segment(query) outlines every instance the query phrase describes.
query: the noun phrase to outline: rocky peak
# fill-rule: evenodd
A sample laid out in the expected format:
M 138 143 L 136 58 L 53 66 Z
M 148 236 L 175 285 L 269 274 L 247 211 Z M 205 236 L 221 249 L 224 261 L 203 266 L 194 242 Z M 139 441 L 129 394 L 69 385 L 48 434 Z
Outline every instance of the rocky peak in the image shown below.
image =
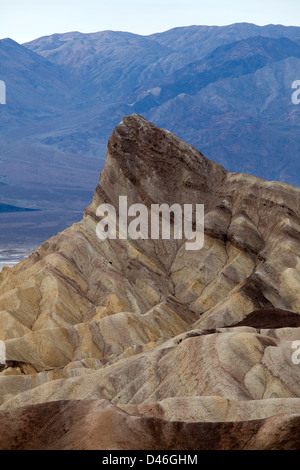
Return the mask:
M 28 406 L 26 413 L 31 415 L 36 405 L 50 413 L 49 401 L 64 403 L 82 399 L 86 405 L 73 407 L 79 411 L 96 406 L 100 422 L 107 406 L 106 400 L 129 414 L 167 421 L 185 421 L 203 423 L 203 433 L 208 422 L 259 421 L 255 429 L 268 429 L 267 434 L 248 446 L 264 448 L 277 445 L 272 436 L 272 418 L 279 428 L 283 422 L 287 433 L 291 426 L 300 426 L 294 421 L 300 412 L 299 365 L 292 361 L 294 341 L 300 340 L 298 317 L 300 309 L 300 190 L 284 184 L 267 182 L 249 175 L 230 173 L 166 130 L 157 128 L 138 115 L 124 117 L 109 139 L 106 163 L 90 206 L 86 209 L 83 220 L 47 241 L 26 259 L 11 269 L 5 268 L 0 275 L 0 340 L 5 341 L 6 367 L 0 374 L 0 407 L 4 423 L 21 406 Z M 96 232 L 98 222 L 97 207 L 106 202 L 118 208 L 119 196 L 127 196 L 128 204 L 143 203 L 147 208 L 152 204 L 205 204 L 204 248 L 194 251 L 185 250 L 184 240 L 98 239 Z M 242 434 L 236 448 L 240 448 L 244 438 Z M 111 408 L 121 420 L 123 415 Z M 148 421 L 142 420 L 140 426 L 147 426 Z M 227 433 L 228 425 L 219 431 Z M 73 446 L 79 446 L 74 436 Z

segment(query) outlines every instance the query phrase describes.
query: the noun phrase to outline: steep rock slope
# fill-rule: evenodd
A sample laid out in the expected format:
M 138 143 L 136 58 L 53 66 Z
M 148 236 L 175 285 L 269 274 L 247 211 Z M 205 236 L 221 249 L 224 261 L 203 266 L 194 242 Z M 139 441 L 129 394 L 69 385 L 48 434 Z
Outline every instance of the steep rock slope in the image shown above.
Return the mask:
M 97 408 L 98 423 L 105 421 L 104 398 L 116 407 L 110 409 L 116 420 L 125 420 L 131 430 L 131 418 L 146 434 L 145 439 L 131 432 L 128 442 L 121 445 L 115 433 L 107 441 L 88 439 L 82 445 L 86 447 L 132 448 L 134 441 L 136 448 L 154 448 L 157 444 L 151 430 L 156 422 L 157 429 L 167 429 L 171 436 L 179 421 L 191 423 L 183 428 L 183 446 L 190 446 L 188 436 L 198 427 L 199 435 L 209 429 L 204 447 L 235 448 L 286 448 L 285 435 L 294 433 L 289 446 L 295 448 L 299 431 L 300 395 L 300 366 L 292 361 L 294 341 L 299 340 L 300 282 L 300 190 L 286 184 L 267 182 L 249 175 L 230 173 L 169 132 L 154 126 L 138 115 L 124 117 L 109 139 L 106 163 L 91 204 L 85 211 L 83 220 L 53 237 L 15 267 L 3 269 L 0 275 L 0 340 L 5 342 L 6 362 L 0 374 L 0 423 L 2 427 L 12 416 L 29 434 L 34 416 L 59 414 L 57 406 L 62 406 L 61 420 L 68 420 L 69 406 L 78 422 L 68 427 L 69 440 L 54 435 L 44 448 L 78 448 L 78 435 L 82 433 L 81 415 Z M 185 250 L 185 240 L 98 239 L 96 229 L 99 218 L 96 214 L 99 203 L 109 203 L 119 208 L 119 196 L 127 196 L 128 204 L 142 203 L 150 209 L 151 204 L 205 204 L 205 234 L 203 249 L 196 251 Z M 19 447 L 42 446 L 43 437 L 31 428 L 36 440 L 20 442 Z M 160 444 L 166 448 L 177 448 L 178 443 L 168 437 Z M 219 429 L 221 437 L 218 445 L 213 443 L 214 429 Z M 12 427 L 13 442 L 19 442 L 18 431 Z M 19 414 L 24 412 L 29 421 L 22 421 Z M 7 441 L 3 437 L 0 446 L 7 448 Z M 255 436 L 245 442 L 244 435 Z M 232 437 L 226 438 L 229 428 Z

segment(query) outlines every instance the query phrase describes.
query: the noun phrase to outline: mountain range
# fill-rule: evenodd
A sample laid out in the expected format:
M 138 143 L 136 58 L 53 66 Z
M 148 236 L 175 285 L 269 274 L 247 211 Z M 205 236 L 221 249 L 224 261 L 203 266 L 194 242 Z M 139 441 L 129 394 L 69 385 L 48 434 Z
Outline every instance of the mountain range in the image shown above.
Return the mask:
M 300 28 L 277 25 L 260 26 L 243 23 L 226 26 L 195 26 L 176 28 L 166 32 L 143 36 L 125 32 L 107 31 L 88 34 L 73 32 L 43 37 L 22 45 L 8 39 L 0 40 L 0 79 L 5 81 L 7 90 L 7 104 L 0 106 L 0 203 L 40 211 L 1 215 L 0 243 L 19 243 L 22 230 L 22 243 L 38 243 L 78 220 L 83 209 L 90 202 L 99 171 L 104 165 L 107 139 L 122 117 L 134 113 L 141 115 L 155 124 L 169 130 L 230 171 L 250 173 L 265 179 L 300 185 L 300 107 L 292 103 L 292 83 L 300 78 Z

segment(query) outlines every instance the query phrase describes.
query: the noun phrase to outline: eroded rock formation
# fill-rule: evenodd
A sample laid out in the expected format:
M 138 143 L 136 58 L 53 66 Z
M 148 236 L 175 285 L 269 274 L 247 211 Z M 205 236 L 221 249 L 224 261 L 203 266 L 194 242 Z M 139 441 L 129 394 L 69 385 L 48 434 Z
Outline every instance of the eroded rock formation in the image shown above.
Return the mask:
M 230 173 L 169 132 L 155 127 L 140 116 L 133 115 L 123 119 L 113 132 L 108 144 L 107 159 L 91 205 L 86 209 L 83 220 L 49 240 L 27 258 L 13 268 L 4 268 L 0 275 L 0 340 L 5 342 L 7 363 L 0 375 L 0 429 L 10 429 L 6 436 L 0 432 L 0 448 L 21 448 L 178 449 L 176 437 L 180 433 L 181 448 L 263 449 L 296 448 L 300 435 L 300 365 L 292 360 L 294 342 L 300 339 L 300 189 L 279 183 L 267 182 L 249 175 Z M 184 240 L 99 240 L 96 234 L 97 208 L 102 202 L 117 206 L 121 195 L 128 197 L 128 204 L 142 203 L 148 207 L 153 203 L 205 204 L 205 246 L 199 251 L 186 251 Z M 48 416 L 59 416 L 46 437 L 42 423 Z M 94 435 L 85 432 L 86 419 L 92 419 Z M 118 433 L 129 436 L 121 444 Z M 104 437 L 99 430 L 109 428 Z M 159 429 L 159 439 L 152 429 Z

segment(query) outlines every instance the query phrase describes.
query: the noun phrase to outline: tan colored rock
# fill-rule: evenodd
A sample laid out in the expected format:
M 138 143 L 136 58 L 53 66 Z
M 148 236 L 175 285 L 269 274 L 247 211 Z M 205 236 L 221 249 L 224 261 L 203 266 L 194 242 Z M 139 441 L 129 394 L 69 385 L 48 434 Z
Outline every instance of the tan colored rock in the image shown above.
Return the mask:
M 85 211 L 83 220 L 48 240 L 26 259 L 11 269 L 3 269 L 0 275 L 0 340 L 5 341 L 7 364 L 0 368 L 0 427 L 13 417 L 35 436 L 31 444 L 27 438 L 19 444 L 16 428 L 11 427 L 11 432 L 20 448 L 43 446 L 47 448 L 92 448 L 96 445 L 84 422 L 95 412 L 93 426 L 97 435 L 101 423 L 110 429 L 109 438 L 100 440 L 100 447 L 114 448 L 119 437 L 118 430 L 108 423 L 108 415 L 125 434 L 130 427 L 130 438 L 118 448 L 127 448 L 135 442 L 137 447 L 154 448 L 157 442 L 149 430 L 153 422 L 162 434 L 162 446 L 178 447 L 176 433 L 181 432 L 187 446 L 230 448 L 294 448 L 296 440 L 286 443 L 288 433 L 299 433 L 300 366 L 292 361 L 294 341 L 300 341 L 300 189 L 280 183 L 267 182 L 249 175 L 230 173 L 169 132 L 155 127 L 139 115 L 124 117 L 109 139 L 106 163 L 91 204 Z M 98 204 L 109 203 L 117 207 L 121 195 L 127 195 L 128 204 L 144 203 L 150 211 L 151 204 L 205 204 L 205 236 L 203 249 L 196 251 L 185 250 L 185 240 L 98 240 L 96 233 Z M 54 426 L 51 439 L 35 428 L 32 416 L 56 416 L 62 411 L 61 423 L 67 422 L 69 409 L 79 414 L 79 423 L 70 427 L 65 439 Z M 201 442 L 188 438 L 196 430 L 208 437 Z M 28 420 L 25 425 L 17 409 L 26 405 Z M 87 436 L 81 445 L 78 441 L 78 433 Z M 140 426 L 142 435 L 132 431 L 134 426 Z M 178 425 L 186 416 L 188 426 Z M 104 405 L 103 399 L 118 406 Z M 2 439 L 2 448 L 10 446 Z
M 104 398 L 116 404 L 133 404 L 152 403 L 173 397 L 220 396 L 228 400 L 239 401 L 259 400 L 275 398 L 290 399 L 300 397 L 299 366 L 292 363 L 291 344 L 286 336 L 282 342 L 278 338 L 259 334 L 256 330 L 248 331 L 238 327 L 230 331 L 222 331 L 218 333 L 206 334 L 196 330 L 181 334 L 159 345 L 151 344 L 143 350 L 124 354 L 118 358 L 116 353 L 109 357 L 109 363 L 87 374 L 65 379 L 58 375 L 56 380 L 40 372 L 29 381 L 29 376 L 18 377 L 17 387 L 14 393 L 12 377 L 0 377 L 0 388 L 3 394 L 9 388 L 9 395 L 0 396 L 1 410 L 24 405 L 30 405 L 43 402 L 63 400 L 66 396 L 71 400 L 100 399 Z M 291 336 L 294 341 L 295 336 L 292 329 Z M 299 330 L 296 328 L 299 340 Z
M 66 401 L 43 404 L 32 407 L 25 407 L 0 413 L 1 450 L 8 450 L 181 450 L 253 450 L 258 448 L 262 450 L 294 450 L 298 448 L 299 438 L 299 416 L 292 414 L 280 414 L 264 420 L 257 420 L 237 423 L 169 422 L 154 418 L 131 416 L 104 400 L 96 401 Z

